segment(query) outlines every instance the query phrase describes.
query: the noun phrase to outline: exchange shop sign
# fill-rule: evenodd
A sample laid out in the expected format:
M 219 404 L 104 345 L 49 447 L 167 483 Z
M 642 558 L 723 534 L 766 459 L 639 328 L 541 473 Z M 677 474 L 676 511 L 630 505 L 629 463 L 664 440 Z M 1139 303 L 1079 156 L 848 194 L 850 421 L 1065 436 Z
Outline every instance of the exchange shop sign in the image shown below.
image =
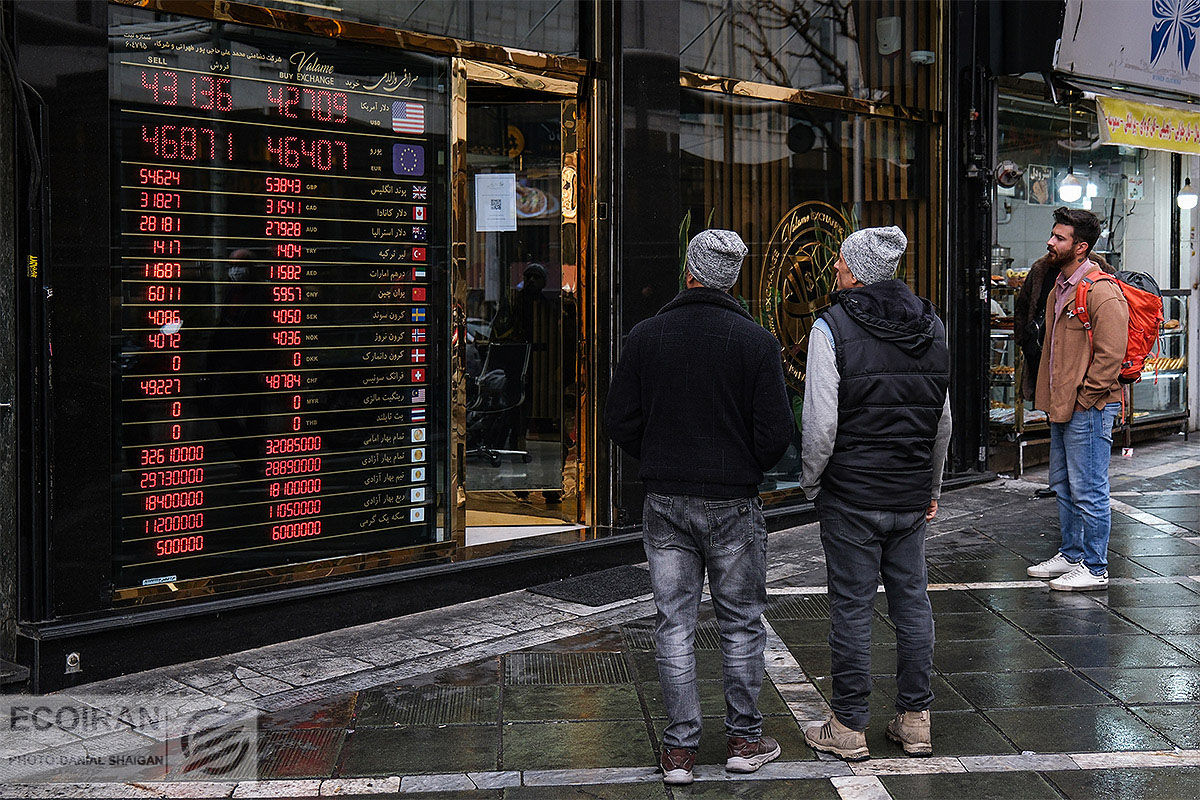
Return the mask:
M 1101 141 L 1108 144 L 1115 144 L 1187 154 L 1200 154 L 1200 113 L 1163 107 L 1129 100 L 1106 97 L 1097 97 L 1098 122 Z

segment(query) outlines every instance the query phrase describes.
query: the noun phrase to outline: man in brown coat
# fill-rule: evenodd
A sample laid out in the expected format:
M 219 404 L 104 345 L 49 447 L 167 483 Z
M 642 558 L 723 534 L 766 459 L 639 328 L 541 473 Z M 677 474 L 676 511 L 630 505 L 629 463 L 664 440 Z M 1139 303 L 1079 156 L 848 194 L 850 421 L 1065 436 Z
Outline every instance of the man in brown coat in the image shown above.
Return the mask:
M 1098 217 L 1087 211 L 1062 207 L 1054 211 L 1054 227 L 1047 243 L 1048 257 L 1058 270 L 1045 307 L 1046 338 L 1039 363 L 1034 406 L 1047 412 L 1051 431 L 1049 482 L 1058 499 L 1061 534 L 1060 552 L 1027 570 L 1031 577 L 1051 578 L 1050 589 L 1078 591 L 1108 588 L 1107 555 L 1111 516 L 1108 472 L 1114 420 L 1122 411 L 1122 391 L 1118 377 L 1128 338 L 1128 304 L 1113 281 L 1095 281 L 1088 290 L 1086 304 L 1092 330 L 1086 329 L 1074 312 L 1077 285 L 1101 268 L 1088 257 L 1101 229 Z

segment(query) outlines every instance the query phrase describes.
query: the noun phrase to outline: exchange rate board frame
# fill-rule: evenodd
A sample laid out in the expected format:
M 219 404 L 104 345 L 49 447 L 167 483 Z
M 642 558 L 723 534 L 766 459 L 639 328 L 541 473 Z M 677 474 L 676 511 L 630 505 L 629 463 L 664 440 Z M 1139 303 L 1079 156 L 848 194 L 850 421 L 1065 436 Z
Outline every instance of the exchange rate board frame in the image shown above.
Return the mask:
M 444 396 L 449 350 L 443 346 L 449 293 L 447 277 L 449 59 L 301 34 L 109 5 L 109 81 L 112 200 L 113 584 L 116 601 L 168 597 L 189 586 L 236 586 L 239 572 L 286 572 L 296 565 L 427 546 L 444 555 L 454 547 L 445 510 L 449 413 Z

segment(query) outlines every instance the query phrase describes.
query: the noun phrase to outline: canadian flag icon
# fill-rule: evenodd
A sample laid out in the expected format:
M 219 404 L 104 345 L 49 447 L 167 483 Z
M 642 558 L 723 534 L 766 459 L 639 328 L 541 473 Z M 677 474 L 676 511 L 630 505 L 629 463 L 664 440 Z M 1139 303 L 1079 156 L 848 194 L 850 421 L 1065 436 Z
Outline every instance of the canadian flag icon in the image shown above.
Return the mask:
M 426 206 L 414 206 L 412 210 L 412 219 L 415 221 L 426 221 Z

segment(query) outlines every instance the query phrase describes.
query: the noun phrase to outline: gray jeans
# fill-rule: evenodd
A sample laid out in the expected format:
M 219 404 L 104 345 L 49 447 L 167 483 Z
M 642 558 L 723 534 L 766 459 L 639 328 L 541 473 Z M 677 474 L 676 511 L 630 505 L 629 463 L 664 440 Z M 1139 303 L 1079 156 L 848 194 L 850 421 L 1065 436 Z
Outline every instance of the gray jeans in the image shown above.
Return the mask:
M 866 730 L 870 716 L 868 701 L 871 689 L 871 620 L 880 577 L 885 588 L 889 616 L 896 628 L 897 646 L 897 710 L 920 711 L 929 708 L 934 698 L 930 686 L 934 641 L 934 627 L 927 587 L 924 511 L 894 512 L 863 509 L 840 503 L 823 491 L 817 498 L 821 537 L 827 566 L 831 621 L 829 637 L 832 669 L 832 710 L 843 724 L 855 730 Z
M 727 735 L 756 740 L 761 737 L 762 717 L 756 706 L 764 671 L 765 632 L 761 617 L 766 603 L 766 531 L 760 499 L 716 500 L 697 497 L 648 493 L 644 505 L 644 541 L 657 611 L 656 661 L 669 722 L 663 734 L 663 747 L 697 750 L 701 734 L 701 711 L 693 646 L 706 566 L 722 649 Z

